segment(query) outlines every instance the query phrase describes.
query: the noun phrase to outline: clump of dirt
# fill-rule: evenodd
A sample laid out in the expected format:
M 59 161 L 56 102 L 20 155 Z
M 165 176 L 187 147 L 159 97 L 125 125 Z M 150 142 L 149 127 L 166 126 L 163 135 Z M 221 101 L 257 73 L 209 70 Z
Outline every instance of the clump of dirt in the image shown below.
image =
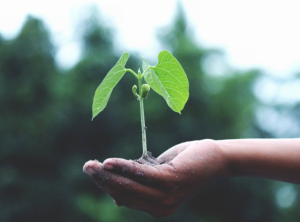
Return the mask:
M 141 155 L 143 156 L 138 159 L 133 161 L 140 163 L 140 164 L 149 165 L 153 166 L 162 164 L 164 164 L 157 159 L 158 158 L 153 157 L 151 152 L 147 151 L 147 155 Z

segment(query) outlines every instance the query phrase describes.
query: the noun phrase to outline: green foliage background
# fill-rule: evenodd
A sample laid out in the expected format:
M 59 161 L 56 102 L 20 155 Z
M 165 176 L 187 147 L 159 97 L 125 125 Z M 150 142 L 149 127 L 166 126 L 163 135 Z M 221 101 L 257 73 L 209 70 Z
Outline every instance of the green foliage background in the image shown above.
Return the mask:
M 141 212 L 115 206 L 110 198 L 95 185 L 91 179 L 82 173 L 82 166 L 88 160 L 97 158 L 100 162 L 109 157 L 118 157 L 132 159 L 139 158 L 142 152 L 139 109 L 138 104 L 130 90 L 136 79 L 127 73 L 116 87 L 106 109 L 92 122 L 90 122 L 92 101 L 95 90 L 111 67 L 115 64 L 121 53 L 116 53 L 112 31 L 92 16 L 85 24 L 84 30 L 81 34 L 83 53 L 80 61 L 71 70 L 60 70 L 55 63 L 55 48 L 51 40 L 51 35 L 41 20 L 29 16 L 17 38 L 8 40 L 0 38 L 0 220 L 4 222 L 31 221 L 55 222 L 64 221 L 101 221 L 105 222 L 120 221 L 202 221 L 210 222 L 229 221 L 300 221 L 299 203 L 299 186 L 255 178 L 233 178 L 220 180 L 212 184 L 195 196 L 174 215 L 168 218 L 158 219 Z M 202 48 L 195 42 L 186 28 L 187 25 L 183 11 L 179 8 L 176 18 L 164 34 L 158 37 L 164 49 L 171 51 L 181 64 L 188 76 L 190 84 L 190 97 L 181 116 L 170 110 L 163 99 L 152 91 L 145 102 L 145 110 L 148 145 L 150 151 L 156 156 L 175 144 L 185 141 L 209 138 L 218 139 L 253 137 L 275 137 L 272 133 L 264 130 L 255 118 L 256 109 L 262 105 L 253 92 L 253 87 L 263 74 L 258 70 L 239 71 L 232 69 L 230 73 L 222 77 L 209 74 L 203 64 L 210 55 L 221 57 L 220 50 Z M 278 190 L 290 185 L 295 192 L 296 199 L 291 206 L 283 208 L 277 205 L 276 196 Z M 270 106 L 275 112 L 288 112 L 300 126 L 300 103 L 289 106 Z M 142 65 L 141 59 L 130 51 L 131 55 L 126 67 L 136 70 Z

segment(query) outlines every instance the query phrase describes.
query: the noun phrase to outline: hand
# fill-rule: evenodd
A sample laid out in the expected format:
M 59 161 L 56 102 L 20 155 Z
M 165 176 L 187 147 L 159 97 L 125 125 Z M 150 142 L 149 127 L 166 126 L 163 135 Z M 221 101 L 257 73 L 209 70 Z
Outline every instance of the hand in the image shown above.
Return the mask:
M 157 158 L 163 164 L 154 166 L 148 165 L 143 165 L 130 160 L 115 158 L 105 160 L 103 164 L 97 161 L 88 161 L 84 166 L 84 171 L 92 177 L 99 187 L 110 195 L 118 206 L 125 206 L 134 209 L 144 211 L 154 216 L 161 217 L 168 216 L 172 214 L 186 201 L 213 180 L 226 174 L 226 162 L 223 153 L 214 140 L 202 140 L 201 141 L 185 142 L 171 148 Z

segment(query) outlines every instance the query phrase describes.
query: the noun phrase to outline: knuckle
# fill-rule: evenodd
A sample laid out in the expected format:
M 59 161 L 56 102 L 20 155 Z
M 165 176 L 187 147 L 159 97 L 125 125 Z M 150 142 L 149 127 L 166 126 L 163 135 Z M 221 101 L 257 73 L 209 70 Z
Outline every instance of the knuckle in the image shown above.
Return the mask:
M 204 139 L 201 141 L 212 148 L 216 146 L 216 141 L 212 139 Z

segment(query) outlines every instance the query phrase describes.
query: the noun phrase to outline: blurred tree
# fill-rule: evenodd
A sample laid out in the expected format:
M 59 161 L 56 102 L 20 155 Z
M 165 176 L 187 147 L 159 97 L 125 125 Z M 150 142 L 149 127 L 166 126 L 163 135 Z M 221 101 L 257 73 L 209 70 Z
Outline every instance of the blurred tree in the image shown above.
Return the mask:
M 2 40 L 0 50 L 0 68 L 1 90 L 0 128 L 1 138 L 0 143 L 1 181 L 0 186 L 1 192 L 0 209 L 1 221 L 79 221 L 85 217 L 76 217 L 77 212 L 70 213 L 72 203 L 66 191 L 62 189 L 63 185 L 61 170 L 60 166 L 63 162 L 61 158 L 53 153 L 51 148 L 55 146 L 53 142 L 57 128 L 56 116 L 59 111 L 54 106 L 53 84 L 58 76 L 58 71 L 55 65 L 54 56 L 54 48 L 50 40 L 50 36 L 42 21 L 29 16 L 26 21 L 19 35 L 14 40 Z
M 94 121 L 90 121 L 92 116 L 91 107 L 95 90 L 109 70 L 116 62 L 119 56 L 115 52 L 112 32 L 97 16 L 99 12 L 95 11 L 81 24 L 82 54 L 80 61 L 71 70 L 61 71 L 56 67 L 54 58 L 55 50 L 50 40 L 50 36 L 42 21 L 29 16 L 20 33 L 15 39 L 7 40 L 0 37 L 0 148 L 0 219 L 5 222 L 30 221 L 142 221 L 156 221 L 158 220 L 144 213 L 114 206 L 111 199 L 98 189 L 81 171 L 84 161 L 97 158 L 101 161 L 108 157 L 137 158 L 142 154 L 139 105 L 131 91 L 132 85 L 136 84 L 136 79 L 130 74 L 126 74 L 114 90 L 107 107 Z M 209 61 L 214 65 L 214 58 L 223 59 L 219 50 L 201 48 L 194 40 L 188 28 L 183 10 L 180 5 L 174 22 L 159 38 L 163 47 L 171 51 L 180 62 L 188 75 L 190 86 L 190 98 L 181 116 L 171 111 L 160 96 L 152 91 L 145 103 L 145 110 L 149 150 L 156 156 L 170 147 L 183 141 L 208 138 L 219 139 L 251 137 L 263 132 L 256 123 L 254 118 L 257 101 L 252 91 L 252 87 L 260 73 L 256 69 L 244 72 L 233 70 L 221 76 L 211 75 L 205 64 Z M 278 218 L 289 218 L 289 221 L 298 221 L 300 216 L 295 206 L 279 211 L 274 201 L 274 193 L 278 189 L 272 182 L 259 179 L 241 178 L 220 181 L 211 185 L 201 192 L 173 216 L 159 221 L 278 221 Z M 126 67 L 136 70 L 142 61 L 132 54 Z M 294 107 L 295 113 L 299 113 L 299 105 Z

